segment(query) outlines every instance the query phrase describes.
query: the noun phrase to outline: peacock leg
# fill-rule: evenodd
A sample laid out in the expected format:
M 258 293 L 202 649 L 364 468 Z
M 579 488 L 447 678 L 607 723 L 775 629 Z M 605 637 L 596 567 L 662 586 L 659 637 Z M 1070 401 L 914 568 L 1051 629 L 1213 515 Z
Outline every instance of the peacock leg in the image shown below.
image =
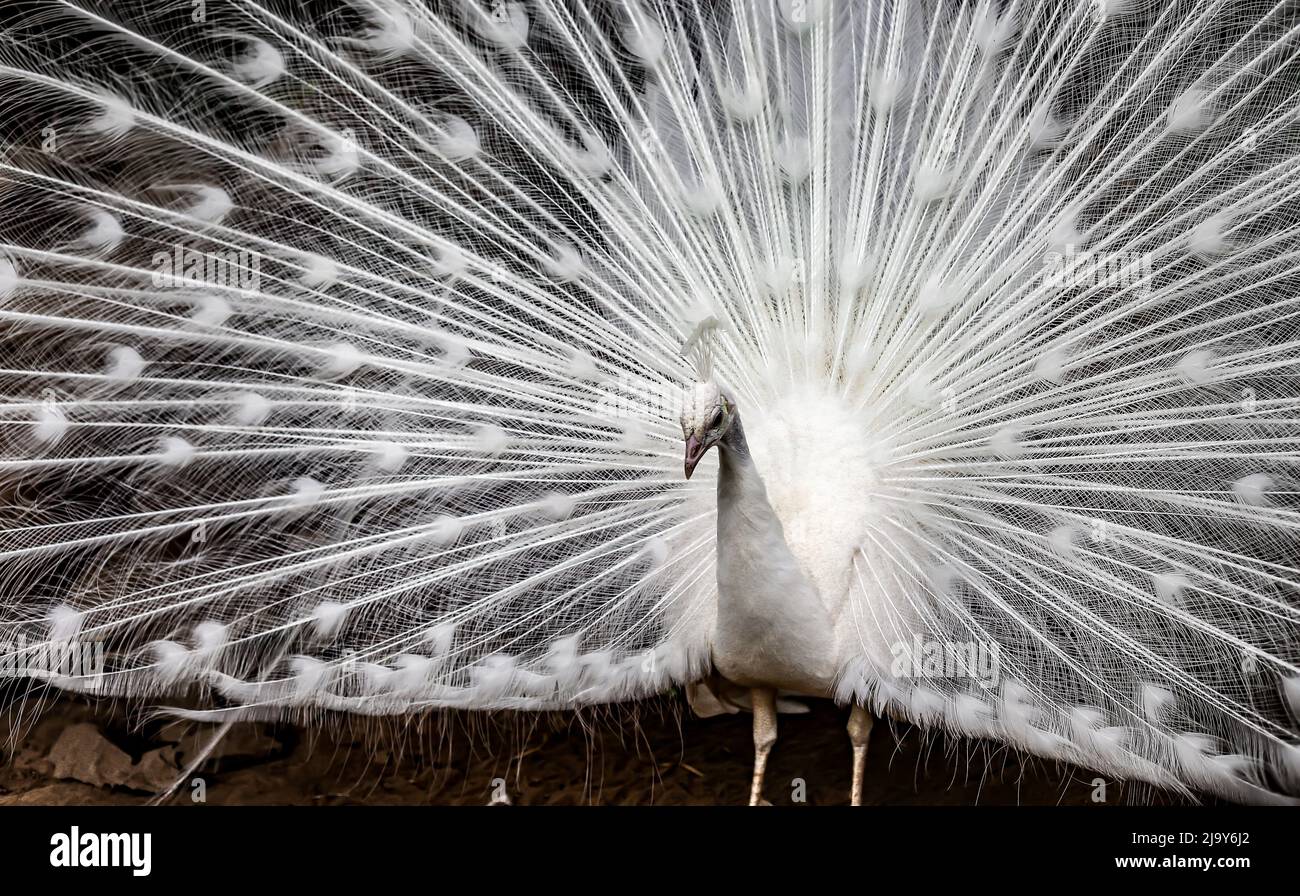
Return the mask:
M 755 688 L 751 690 L 753 721 L 753 734 L 755 754 L 750 802 L 751 806 L 768 804 L 762 797 L 762 788 L 768 755 L 777 738 L 776 693 L 774 689 Z
M 851 793 L 851 805 L 860 806 L 862 802 L 866 757 L 870 734 L 874 720 L 870 711 L 864 707 L 855 704 L 852 708 L 847 727 L 853 750 L 853 767 Z

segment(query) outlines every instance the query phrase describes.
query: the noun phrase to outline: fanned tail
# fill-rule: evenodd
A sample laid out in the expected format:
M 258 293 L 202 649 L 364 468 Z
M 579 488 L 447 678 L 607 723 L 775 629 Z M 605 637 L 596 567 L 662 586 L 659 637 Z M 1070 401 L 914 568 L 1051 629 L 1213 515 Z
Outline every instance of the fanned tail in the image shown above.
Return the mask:
M 105 648 L 102 675 L 26 667 L 59 685 L 152 700 L 192 691 L 224 718 L 326 709 L 389 714 L 429 707 L 557 707 L 634 698 L 698 678 L 708 665 L 715 588 L 712 474 L 680 482 L 677 400 L 698 346 L 760 435 L 763 409 L 801 401 L 851 417 L 865 484 L 833 498 L 854 510 L 839 698 L 1122 776 L 1243 800 L 1286 801 L 1300 793 L 1300 605 L 1297 594 L 1300 139 L 1296 83 L 1300 20 L 1291 2 L 861 2 L 611 3 L 354 0 L 314 19 L 295 4 L 238 0 L 196 11 L 184 2 L 18 4 L 0 53 L 6 153 L 0 160 L 0 640 L 32 646 L 88 642 Z M 843 465 L 833 456 L 814 475 L 824 491 Z

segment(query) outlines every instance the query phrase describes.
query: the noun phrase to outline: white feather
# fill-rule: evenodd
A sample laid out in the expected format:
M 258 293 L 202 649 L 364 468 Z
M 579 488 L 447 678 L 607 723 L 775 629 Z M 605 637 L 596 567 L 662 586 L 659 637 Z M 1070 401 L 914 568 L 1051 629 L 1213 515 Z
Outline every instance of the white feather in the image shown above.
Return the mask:
M 475 20 L 475 27 L 483 38 L 504 49 L 517 49 L 526 43 L 529 32 L 529 19 L 524 4 L 515 2 L 495 2 L 488 12 L 478 14 Z
M 298 477 L 292 484 L 292 491 L 290 496 L 289 507 L 297 509 L 307 509 L 318 503 L 325 494 L 325 486 L 317 480 L 311 477 Z
M 44 443 L 52 444 L 58 441 L 66 432 L 70 425 L 69 421 L 61 408 L 51 402 L 46 402 L 36 409 L 33 433 L 37 440 Z
M 257 426 L 266 420 L 270 413 L 271 403 L 265 396 L 257 392 L 248 391 L 237 394 L 234 398 L 234 422 L 241 426 Z
M 102 91 L 98 97 L 103 109 L 86 123 L 88 129 L 111 140 L 119 139 L 132 129 L 135 121 L 135 111 L 125 98 Z
M 197 324 L 208 327 L 220 327 L 229 319 L 233 312 L 231 305 L 225 299 L 215 295 L 206 295 L 199 298 L 196 303 L 196 308 L 190 319 Z
M 1140 704 L 1143 714 L 1150 723 L 1158 726 L 1163 724 L 1166 710 L 1174 701 L 1175 695 L 1167 689 L 1150 683 L 1140 685 L 1139 692 Z
M 157 457 L 158 463 L 164 467 L 175 468 L 180 468 L 189 464 L 195 455 L 195 447 L 181 437 L 169 436 L 161 440 Z
M 220 187 L 204 184 L 181 184 L 164 186 L 159 189 L 184 192 L 190 194 L 191 202 L 181 211 L 185 215 L 207 223 L 219 223 L 233 208 L 233 201 L 227 191 Z
M 360 350 L 353 344 L 346 342 L 336 342 L 324 349 L 325 359 L 320 372 L 321 377 L 328 380 L 332 380 L 344 378 L 358 369 L 365 360 Z
M 13 293 L 22 280 L 17 267 L 11 259 L 0 256 L 0 302 L 2 302 Z
M 363 32 L 361 37 L 351 39 L 354 43 L 384 59 L 395 57 L 411 50 L 416 39 L 414 19 L 394 0 L 367 0 L 367 2 L 355 3 L 356 8 L 367 18 L 369 25 Z
M 234 77 L 256 88 L 265 87 L 280 78 L 285 73 L 285 61 L 278 49 L 268 42 L 254 36 L 238 35 L 238 39 L 244 44 L 242 51 L 231 60 L 231 72 Z
M 146 363 L 140 354 L 136 349 L 126 346 L 115 346 L 108 352 L 108 364 L 104 374 L 110 379 L 128 381 L 138 378 L 144 371 Z
M 107 255 L 117 248 L 123 239 L 125 234 L 122 224 L 115 215 L 104 209 L 92 208 L 85 211 L 85 216 L 89 221 L 89 226 L 72 245 L 73 250 L 88 252 L 97 255 Z
M 300 259 L 302 270 L 298 280 L 305 286 L 316 289 L 327 287 L 337 281 L 339 277 L 338 265 L 332 260 L 323 256 L 308 253 L 304 253 Z
M 401 469 L 409 457 L 409 451 L 403 446 L 395 442 L 387 441 L 376 444 L 373 455 L 376 467 L 383 472 L 392 473 Z
M 1273 480 L 1267 474 L 1255 473 L 1243 477 L 1232 483 L 1232 490 L 1237 499 L 1244 504 L 1252 506 L 1266 506 L 1269 502 L 1268 493 L 1274 486 Z
M 323 639 L 330 639 L 335 637 L 346 622 L 350 608 L 347 604 L 327 600 L 319 603 L 313 610 L 311 614 L 313 633 L 315 637 Z
M 1187 383 L 1195 385 L 1204 385 L 1212 381 L 1214 374 L 1214 365 L 1216 358 L 1213 351 L 1206 349 L 1197 349 L 1186 354 L 1178 362 L 1176 370 Z
M 1053 347 L 1039 356 L 1034 368 L 1035 375 L 1046 382 L 1057 385 L 1063 383 L 1068 357 L 1064 349 L 1060 347 Z
M 65 604 L 60 604 L 50 611 L 47 618 L 49 640 L 55 642 L 70 642 L 76 640 L 80 635 L 84 621 L 84 614 Z
M 1171 104 L 1168 113 L 1168 126 L 1176 132 L 1193 132 L 1201 129 L 1208 125 L 1211 119 L 1210 109 L 1208 107 L 1208 93 L 1203 87 L 1192 87 L 1179 94 Z
M 1225 234 L 1231 226 L 1231 222 L 1225 214 L 1215 214 L 1193 226 L 1188 238 L 1188 247 L 1191 252 L 1198 255 L 1209 256 L 1221 254 L 1230 247 Z
M 461 117 L 448 115 L 434 125 L 434 143 L 439 153 L 452 162 L 462 162 L 475 157 L 481 152 L 481 143 L 478 135 L 471 124 Z

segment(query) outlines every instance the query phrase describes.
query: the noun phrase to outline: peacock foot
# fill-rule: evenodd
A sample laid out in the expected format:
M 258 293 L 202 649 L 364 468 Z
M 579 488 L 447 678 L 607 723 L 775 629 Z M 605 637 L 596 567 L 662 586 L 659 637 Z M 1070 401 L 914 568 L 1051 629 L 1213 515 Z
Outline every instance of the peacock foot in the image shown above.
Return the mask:
M 768 755 L 777 738 L 776 693 L 774 689 L 756 688 L 752 690 L 753 733 L 755 756 L 749 805 L 754 806 L 772 804 L 761 796 Z

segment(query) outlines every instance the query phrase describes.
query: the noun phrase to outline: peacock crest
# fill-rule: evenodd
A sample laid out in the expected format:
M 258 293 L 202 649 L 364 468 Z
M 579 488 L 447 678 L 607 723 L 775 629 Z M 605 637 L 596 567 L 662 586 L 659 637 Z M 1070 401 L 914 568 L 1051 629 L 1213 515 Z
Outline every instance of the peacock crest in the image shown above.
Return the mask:
M 717 351 L 721 326 L 716 316 L 709 315 L 695 324 L 683 345 L 682 353 L 691 364 L 697 380 L 704 382 L 711 381 L 714 377 L 714 361 Z

